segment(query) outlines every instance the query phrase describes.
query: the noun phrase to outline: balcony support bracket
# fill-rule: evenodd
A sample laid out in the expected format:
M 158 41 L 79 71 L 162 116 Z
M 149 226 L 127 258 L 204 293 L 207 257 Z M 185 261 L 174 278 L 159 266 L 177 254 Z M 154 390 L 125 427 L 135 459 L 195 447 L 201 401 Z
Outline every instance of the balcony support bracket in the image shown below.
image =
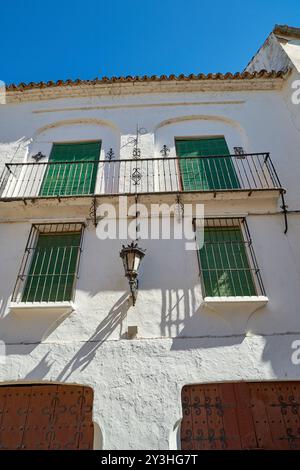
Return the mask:
M 93 222 L 93 224 L 96 228 L 98 223 L 97 218 L 97 201 L 96 197 L 93 197 L 89 212 L 89 215 Z
M 285 229 L 284 230 L 284 234 L 286 234 L 288 230 L 288 220 L 287 216 L 288 212 L 288 205 L 286 205 L 285 200 L 284 193 L 285 192 L 281 191 L 281 199 L 282 203 L 281 207 L 284 218 Z

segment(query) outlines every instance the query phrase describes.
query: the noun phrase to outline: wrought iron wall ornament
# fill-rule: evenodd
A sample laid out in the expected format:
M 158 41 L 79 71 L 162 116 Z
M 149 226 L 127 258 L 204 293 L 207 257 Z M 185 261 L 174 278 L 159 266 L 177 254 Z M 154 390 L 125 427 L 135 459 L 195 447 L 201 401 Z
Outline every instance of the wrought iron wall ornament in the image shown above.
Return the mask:
M 97 201 L 95 197 L 93 197 L 90 208 L 89 209 L 89 215 L 90 219 L 92 219 L 94 226 L 97 227 L 98 220 L 97 219 L 97 208 L 98 206 Z
M 133 184 L 135 188 L 136 220 L 136 240 L 127 246 L 122 245 L 122 248 L 120 252 L 120 256 L 122 259 L 126 276 L 129 282 L 130 290 L 134 307 L 136 302 L 138 287 L 138 272 L 140 263 L 145 254 L 145 250 L 141 249 L 138 245 L 138 241 L 140 226 L 138 220 L 140 214 L 138 211 L 138 200 L 137 187 L 139 184 L 142 177 L 141 169 L 138 166 L 138 161 L 141 157 L 141 150 L 139 147 L 139 136 L 144 134 L 148 131 L 144 128 L 140 128 L 137 124 L 136 137 L 128 139 L 128 143 L 133 145 L 132 157 L 135 162 L 131 171 L 131 179 L 133 180 Z
M 139 149 L 136 145 L 133 149 L 132 153 L 132 157 L 133 159 L 137 159 L 141 158 L 141 152 L 140 147 Z
M 131 136 L 128 140 L 129 145 L 130 144 L 133 144 L 134 147 L 132 153 L 132 157 L 133 159 L 137 159 L 141 158 L 141 150 L 139 147 L 139 136 L 147 133 L 147 131 L 146 129 L 142 127 L 140 128 L 137 123 L 136 134 L 136 135 L 133 139 Z
M 143 135 L 144 131 L 144 127 L 140 129 L 138 125 L 137 124 L 136 135 L 136 136 L 133 141 L 134 149 L 133 147 L 132 157 L 133 159 L 137 159 L 141 158 L 141 150 L 138 145 L 139 141 L 139 135 Z M 142 129 L 142 133 L 141 134 L 141 129 Z
M 109 161 L 113 160 L 115 156 L 114 152 L 112 148 L 110 148 L 108 152 L 106 154 L 106 159 Z
M 45 155 L 40 151 L 34 155 L 32 155 L 32 157 L 30 158 L 32 158 L 37 162 L 43 158 L 46 158 L 46 155 Z
M 143 127 L 137 129 L 139 135 L 145 135 L 147 133 L 147 129 Z
M 245 158 L 245 153 L 243 147 L 234 147 L 234 152 L 237 158 Z
M 147 131 L 144 127 L 140 128 L 139 127 L 137 123 L 136 133 L 136 137 L 130 140 L 132 141 L 129 142 L 133 143 L 133 145 L 132 158 L 135 160 L 139 160 L 141 157 L 141 150 L 139 146 L 139 136 L 147 133 Z M 134 186 L 138 186 L 142 177 L 142 175 L 141 171 L 136 164 L 136 165 L 131 175 L 131 179 L 133 180 L 134 184 Z
M 137 184 L 138 186 L 142 177 L 142 175 L 139 169 L 136 167 L 133 171 L 132 176 L 131 174 L 131 179 L 133 180 L 135 187 Z
M 170 151 L 171 150 L 167 147 L 168 146 L 164 144 L 161 150 L 160 149 L 160 153 L 163 157 L 167 157 L 169 155 Z

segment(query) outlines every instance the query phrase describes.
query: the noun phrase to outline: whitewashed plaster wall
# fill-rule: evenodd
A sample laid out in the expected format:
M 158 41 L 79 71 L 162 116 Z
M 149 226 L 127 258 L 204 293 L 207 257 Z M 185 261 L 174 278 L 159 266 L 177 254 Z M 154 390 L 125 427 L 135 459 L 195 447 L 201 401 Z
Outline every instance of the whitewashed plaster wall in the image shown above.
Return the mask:
M 136 308 L 127 308 L 128 289 L 118 255 L 119 243 L 98 242 L 92 229 L 85 235 L 82 262 L 75 300 L 76 311 L 63 320 L 42 343 L 30 342 L 30 334 L 42 328 L 38 318 L 14 318 L 4 309 L 0 323 L 1 336 L 7 344 L 6 364 L 0 364 L 1 383 L 53 381 L 88 384 L 94 388 L 94 421 L 101 427 L 105 449 L 167 449 L 174 446 L 173 430 L 181 419 L 180 390 L 184 384 L 223 381 L 290 379 L 300 379 L 300 368 L 291 362 L 292 342 L 299 339 L 299 251 L 298 247 L 299 221 L 298 216 L 290 216 L 290 229 L 287 236 L 283 234 L 281 217 L 267 217 L 260 216 L 249 219 L 255 250 L 261 267 L 269 301 L 268 306 L 246 319 L 242 311 L 232 316 L 221 316 L 205 312 L 196 306 L 201 297 L 196 254 L 185 252 L 179 242 L 152 242 L 145 244 L 147 252 L 140 278 L 140 289 Z M 9 297 L 29 229 L 29 224 L 6 224 L 5 231 L 1 226 L 1 300 Z M 134 340 L 125 339 L 125 333 L 129 324 L 139 326 L 139 337 Z
M 28 152 L 28 148 L 30 144 L 30 140 L 28 139 L 22 138 L 18 140 L 13 142 L 0 142 L 0 156 L 1 154 L 0 163 L 0 176 L 5 169 L 5 163 L 22 163 L 26 157 Z
M 99 426 L 103 435 L 103 449 L 173 449 L 176 445 L 174 434 L 182 417 L 181 404 L 181 390 L 184 385 L 190 383 L 208 383 L 232 381 L 253 381 L 299 379 L 299 366 L 293 365 L 290 358 L 292 341 L 300 339 L 298 334 L 280 335 L 273 334 L 262 336 L 253 335 L 245 337 L 245 335 L 190 338 L 127 340 L 99 342 L 43 343 L 36 345 L 11 344 L 7 346 L 7 360 L 5 365 L 0 364 L 1 379 L 4 383 L 52 381 L 87 384 L 94 388 L 94 402 L 93 419 Z
M 261 47 L 250 61 L 247 66 L 245 70 L 250 72 L 259 71 L 264 69 L 269 71 L 274 70 L 279 71 L 284 69 L 293 65 L 293 61 L 286 52 L 284 45 L 287 42 L 279 39 L 274 33 L 271 33 Z
M 80 127 L 80 136 L 96 135 L 103 138 L 103 149 L 110 148 L 111 143 L 118 158 L 118 138 L 121 143 L 120 158 L 131 158 L 132 145 L 128 145 L 128 138 L 134 136 L 137 123 L 148 131 L 139 138 L 143 156 L 150 157 L 158 154 L 160 144 L 164 141 L 172 142 L 171 127 L 166 123 L 170 120 L 184 121 L 185 132 L 200 135 L 208 132 L 207 121 L 217 121 L 220 134 L 228 134 L 229 127 L 235 129 L 235 134 L 228 135 L 231 149 L 235 142 L 243 142 L 248 151 L 259 152 L 270 151 L 275 165 L 283 184 L 289 187 L 288 200 L 291 205 L 297 206 L 300 200 L 300 192 L 297 175 L 299 167 L 298 148 L 300 135 L 298 129 L 291 125 L 291 115 L 279 92 L 257 92 L 204 93 L 161 95 L 134 97 L 93 98 L 92 105 L 87 99 L 62 100 L 46 103 L 29 103 L 17 105 L 9 105 L 0 108 L 0 142 L 15 142 L 19 139 L 33 139 L 31 146 L 32 151 L 42 146 L 39 130 L 49 126 L 57 126 L 55 139 L 64 138 L 62 130 L 73 127 L 68 124 L 72 120 L 76 129 Z M 94 129 L 93 120 L 103 121 L 102 129 L 93 133 L 89 129 L 89 125 Z M 13 156 L 13 145 L 10 153 L 2 157 L 6 159 Z M 296 170 L 292 172 L 288 171 L 287 161 Z M 179 125 L 173 132 L 181 134 Z M 156 154 L 154 150 L 154 142 L 155 138 L 157 143 Z M 69 132 L 76 136 L 76 131 Z M 222 120 L 225 126 L 222 130 Z M 25 148 L 23 154 L 26 159 Z M 66 126 L 62 125 L 65 120 Z M 78 107 L 82 108 L 79 112 Z
M 115 340 L 126 336 L 128 325 L 138 325 L 140 338 L 153 338 L 185 336 L 189 337 L 200 336 L 245 334 L 250 331 L 259 334 L 277 333 L 291 331 L 300 331 L 300 322 L 298 308 L 300 302 L 299 285 L 300 255 L 297 238 L 300 228 L 299 216 L 290 215 L 290 229 L 287 235 L 283 235 L 283 223 L 282 216 L 251 216 L 247 218 L 256 254 L 269 300 L 269 304 L 251 316 L 243 312 L 242 306 L 238 315 L 218 314 L 211 313 L 201 306 L 202 297 L 197 256 L 196 251 L 185 251 L 185 240 L 144 240 L 140 243 L 148 250 L 141 269 L 139 295 L 134 309 L 129 301 L 128 285 L 123 273 L 123 267 L 119 256 L 120 240 L 98 240 L 94 227 L 87 228 L 84 235 L 83 250 L 75 299 L 75 311 L 61 322 L 55 325 L 48 318 L 18 316 L 9 312 L 9 300 L 21 261 L 30 228 L 30 224 L 2 224 L 1 229 L 0 257 L 3 261 L 1 265 L 1 338 L 7 342 L 36 342 L 45 337 L 54 341 L 86 341 L 91 339 L 96 331 L 99 337 Z
M 57 143 L 85 141 L 93 141 L 97 140 L 101 141 L 101 152 L 99 158 L 104 160 L 106 154 L 109 150 L 111 148 L 118 150 L 120 146 L 120 131 L 116 126 L 101 120 L 90 120 L 82 121 L 79 120 L 74 122 L 65 120 L 56 122 L 51 126 L 47 126 L 37 131 L 33 137 L 29 147 L 29 151 L 25 161 L 30 162 L 32 155 L 40 151 L 47 157 L 49 157 L 53 143 Z M 48 158 L 46 158 L 43 162 L 48 161 Z
M 205 93 L 188 93 L 165 95 L 120 97 L 65 100 L 55 100 L 55 102 L 30 103 L 0 107 L 0 142 L 15 142 L 19 139 L 32 139 L 32 151 L 39 148 L 43 143 L 38 144 L 40 138 L 39 130 L 49 126 L 56 126 L 56 140 L 65 139 L 59 129 L 68 128 L 72 134 L 71 120 L 78 136 L 92 135 L 88 128 L 94 128 L 93 120 L 101 121 L 106 125 L 98 126 L 99 132 L 95 131 L 93 135 L 103 136 L 103 149 L 110 148 L 110 144 L 115 144 L 113 149 L 118 157 L 130 159 L 133 145 L 128 145 L 128 139 L 134 137 L 137 123 L 148 131 L 140 137 L 140 146 L 144 157 L 159 156 L 159 145 L 167 140 L 174 149 L 169 122 L 184 122 L 185 132 L 195 135 L 202 135 L 209 131 L 207 122 L 215 121 L 220 124 L 218 132 L 228 135 L 231 151 L 236 141 L 237 145 L 242 141 L 249 152 L 262 152 L 269 151 L 284 186 L 289 186 L 289 191 L 287 196 L 290 209 L 297 208 L 300 198 L 300 189 L 298 183 L 299 160 L 297 151 L 300 141 L 299 129 L 292 123 L 291 114 L 284 100 L 284 96 L 277 91 Z M 5 155 L 5 159 L 13 156 L 13 146 L 10 153 Z M 295 171 L 288 171 L 287 160 Z M 118 138 L 121 145 L 120 155 L 118 155 Z M 174 132 L 182 134 L 177 126 Z M 154 140 L 158 143 L 154 151 Z M 224 121 L 224 132 L 221 125 Z M 27 153 L 24 148 L 24 159 Z M 67 124 L 64 128 L 64 120 Z M 81 130 L 77 127 L 76 121 Z
M 142 448 L 165 449 L 174 446 L 174 429 L 182 417 L 180 396 L 182 385 L 189 383 L 242 380 L 300 379 L 300 367 L 291 363 L 291 342 L 300 336 L 299 304 L 300 256 L 299 244 L 300 220 L 297 214 L 289 216 L 289 232 L 284 236 L 282 215 L 250 215 L 248 221 L 256 254 L 269 300 L 268 305 L 251 316 L 243 314 L 224 316 L 207 312 L 201 305 L 202 296 L 196 252 L 184 250 L 184 241 L 142 241 L 147 253 L 142 265 L 137 305 L 133 309 L 128 301 L 128 286 L 119 255 L 120 241 L 99 241 L 93 227 L 86 228 L 75 300 L 75 311 L 53 325 L 40 318 L 14 316 L 9 310 L 10 298 L 30 228 L 27 208 L 27 221 L 22 223 L 2 223 L 0 227 L 0 259 L 1 339 L 7 343 L 6 364 L 0 366 L 1 383 L 15 381 L 62 381 L 91 385 L 95 391 L 94 420 L 101 427 L 104 448 Z M 236 144 L 251 152 L 270 151 L 279 176 L 288 190 L 289 209 L 299 209 L 300 195 L 299 131 L 291 123 L 290 114 L 279 92 L 250 92 L 202 93 L 82 99 L 0 106 L 0 141 L 5 143 L 6 153 L 2 160 L 12 158 L 17 140 L 31 141 L 22 150 L 22 160 L 40 149 L 49 154 L 51 140 L 103 139 L 103 153 L 110 147 L 121 148 L 120 157 L 130 158 L 132 149 L 127 140 L 134 135 L 137 123 L 148 131 L 140 139 L 143 156 L 158 156 L 162 144 L 168 144 L 174 154 L 174 136 L 225 135 L 231 151 Z M 133 340 L 125 339 L 129 325 L 138 325 L 138 338 Z M 40 218 L 62 217 L 61 209 L 42 213 Z M 241 206 L 236 205 L 234 211 L 238 214 Z
M 282 38 L 278 40 L 280 41 L 280 43 L 286 54 L 290 59 L 297 71 L 300 72 L 300 40 L 295 38 L 285 38 L 287 39 Z
M 178 117 L 173 120 L 171 119 L 159 124 L 155 130 L 155 143 L 156 157 L 160 156 L 160 150 L 164 144 L 167 145 L 170 150 L 170 157 L 176 157 L 175 140 L 177 138 L 192 137 L 207 137 L 224 136 L 228 146 L 230 153 L 234 154 L 234 146 L 242 146 L 247 154 L 249 151 L 249 144 L 245 130 L 236 122 L 224 116 L 219 116 L 201 115 L 199 116 L 188 116 Z
M 279 71 L 287 68 L 291 68 L 291 73 L 286 81 L 282 91 L 282 96 L 290 115 L 286 117 L 290 122 L 291 126 L 294 126 L 300 133 L 300 105 L 299 101 L 300 93 L 296 90 L 299 90 L 300 70 L 300 40 L 298 39 L 287 36 L 285 37 L 271 33 L 263 45 L 254 56 L 248 64 L 245 70 L 251 72 L 258 71 L 264 69 L 269 71 L 274 70 Z

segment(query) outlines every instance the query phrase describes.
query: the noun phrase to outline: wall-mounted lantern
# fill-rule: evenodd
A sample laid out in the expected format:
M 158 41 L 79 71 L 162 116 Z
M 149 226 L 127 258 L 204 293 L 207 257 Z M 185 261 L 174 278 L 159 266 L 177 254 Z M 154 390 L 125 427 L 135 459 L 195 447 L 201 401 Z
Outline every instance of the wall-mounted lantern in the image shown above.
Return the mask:
M 130 289 L 133 301 L 134 306 L 136 301 L 137 296 L 138 284 L 138 273 L 141 261 L 145 254 L 145 250 L 141 249 L 136 242 L 132 242 L 131 244 L 127 246 L 123 245 L 120 252 L 120 256 L 123 262 L 125 273 L 125 277 L 128 277 Z

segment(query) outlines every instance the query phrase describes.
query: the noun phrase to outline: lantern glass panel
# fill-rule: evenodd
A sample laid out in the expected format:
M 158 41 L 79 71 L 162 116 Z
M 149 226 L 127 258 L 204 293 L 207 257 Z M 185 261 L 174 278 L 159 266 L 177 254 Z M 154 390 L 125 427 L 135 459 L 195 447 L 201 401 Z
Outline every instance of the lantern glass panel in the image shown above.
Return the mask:
M 125 254 L 122 258 L 122 260 L 125 272 L 126 273 L 128 268 L 127 265 L 127 257 Z
M 131 271 L 135 270 L 134 269 L 135 259 L 135 252 L 128 252 L 127 255 L 128 270 Z
M 138 271 L 140 263 L 141 257 L 140 259 L 140 254 L 136 253 L 134 263 L 134 270 L 137 271 Z

